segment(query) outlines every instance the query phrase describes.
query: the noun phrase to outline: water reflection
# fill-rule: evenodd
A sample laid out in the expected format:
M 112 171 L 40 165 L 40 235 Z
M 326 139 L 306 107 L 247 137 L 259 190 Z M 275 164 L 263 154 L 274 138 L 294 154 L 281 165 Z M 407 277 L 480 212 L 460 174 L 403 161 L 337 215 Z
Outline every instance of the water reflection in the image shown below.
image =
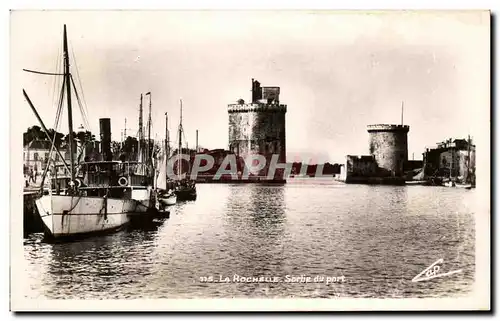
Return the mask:
M 45 293 L 48 297 L 83 298 L 97 297 L 116 298 L 126 295 L 128 288 L 138 286 L 141 280 L 136 277 L 149 275 L 150 266 L 154 263 L 151 257 L 151 244 L 155 236 L 155 232 L 134 230 L 136 231 L 124 231 L 108 236 L 94 237 L 72 242 L 47 244 L 46 255 L 49 259 L 47 266 L 47 273 L 43 274 L 43 282 L 45 289 Z
M 226 249 L 231 257 L 239 257 L 237 261 L 232 262 L 230 266 L 225 268 L 225 274 L 233 278 L 237 275 L 242 277 L 279 276 L 283 275 L 285 257 L 284 252 L 286 233 L 285 229 L 286 215 L 285 211 L 286 207 L 285 190 L 284 185 L 240 185 L 232 188 L 227 200 L 226 222 L 225 231 L 227 231 L 226 244 L 232 244 Z M 253 283 L 236 283 L 232 291 L 237 295 L 263 295 L 273 285 Z
M 132 229 L 108 236 L 92 238 L 70 243 L 48 244 L 40 241 L 41 235 L 32 235 L 25 243 L 26 272 L 31 290 L 27 292 L 30 297 L 44 295 L 53 298 L 155 298 L 266 297 L 439 297 L 467 293 L 472 289 L 474 278 L 474 224 L 473 191 L 420 187 L 401 187 L 327 184 L 309 180 L 303 183 L 288 184 L 284 186 L 268 185 L 246 185 L 200 184 L 198 199 L 194 202 L 181 203 L 171 208 L 170 218 L 149 229 Z M 232 282 L 235 274 L 246 277 L 299 275 L 333 277 L 345 276 L 348 282 L 335 284 L 247 283 Z M 412 278 L 439 258 L 445 259 L 444 270 L 464 269 L 461 275 L 431 282 L 411 283 Z M 216 279 L 230 277 L 231 283 L 202 283 L 203 277 Z

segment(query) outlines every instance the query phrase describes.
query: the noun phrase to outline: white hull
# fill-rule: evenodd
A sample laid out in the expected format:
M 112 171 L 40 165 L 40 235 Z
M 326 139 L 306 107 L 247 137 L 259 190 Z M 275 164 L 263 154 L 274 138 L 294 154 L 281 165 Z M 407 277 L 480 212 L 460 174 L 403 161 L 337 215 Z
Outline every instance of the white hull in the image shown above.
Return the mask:
M 449 187 L 464 188 L 470 189 L 472 186 L 472 184 L 466 184 L 458 183 L 449 181 L 442 184 L 446 187 Z
M 472 184 L 456 184 L 456 187 L 459 188 L 465 188 L 469 189 L 472 188 Z
M 56 195 L 45 195 L 35 201 L 40 216 L 48 232 L 55 238 L 61 237 L 72 236 L 116 230 L 128 224 L 130 220 L 128 213 L 143 212 L 148 208 L 138 205 L 136 201 L 131 199 L 117 199 L 97 197 Z
M 424 181 L 425 180 L 414 180 L 412 181 L 406 181 L 405 184 L 408 185 L 422 185 L 428 182 Z
M 174 194 L 170 195 L 161 197 L 163 196 L 159 196 L 158 198 L 158 201 L 162 203 L 164 205 L 175 205 L 177 201 L 177 196 Z
M 133 189 L 132 192 L 131 198 L 139 203 L 138 208 L 139 209 L 134 212 L 143 212 L 147 211 L 147 209 L 151 207 L 150 195 L 151 191 L 148 189 Z
M 472 186 L 471 184 L 467 184 L 455 183 L 448 182 L 444 183 L 444 186 L 447 187 L 464 188 L 470 189 Z
M 443 186 L 448 187 L 454 187 L 454 183 L 450 181 L 446 182 L 443 184 Z

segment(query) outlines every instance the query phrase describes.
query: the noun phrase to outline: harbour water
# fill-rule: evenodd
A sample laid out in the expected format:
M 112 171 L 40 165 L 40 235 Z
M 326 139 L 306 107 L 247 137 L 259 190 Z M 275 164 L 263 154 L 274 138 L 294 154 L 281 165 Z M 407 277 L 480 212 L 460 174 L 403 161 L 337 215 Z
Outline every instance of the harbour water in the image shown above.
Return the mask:
M 354 297 L 398 298 L 403 297 L 446 297 L 468 295 L 473 288 L 475 263 L 474 197 L 475 189 L 470 190 L 440 187 L 347 185 L 323 179 L 294 179 L 284 185 L 198 184 L 198 200 L 172 206 L 170 218 L 149 229 L 126 230 L 109 236 L 101 236 L 68 243 L 53 244 L 45 243 L 41 234 L 31 234 L 24 240 L 26 285 L 25 292 L 27 298 L 90 299 L 160 298 L 309 297 L 315 298 Z M 456 274 L 420 282 L 412 282 L 413 278 L 439 259 L 444 259 L 439 272 L 463 270 Z M 254 278 L 263 277 L 259 282 Z

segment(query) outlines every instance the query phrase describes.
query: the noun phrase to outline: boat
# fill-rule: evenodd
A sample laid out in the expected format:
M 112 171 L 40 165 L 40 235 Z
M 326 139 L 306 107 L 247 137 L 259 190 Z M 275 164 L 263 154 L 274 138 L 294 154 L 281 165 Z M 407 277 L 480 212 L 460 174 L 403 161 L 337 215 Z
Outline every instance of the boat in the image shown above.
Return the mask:
M 432 179 L 426 177 L 425 173 L 426 169 L 426 159 L 424 158 L 423 166 L 422 167 L 418 173 L 412 177 L 411 176 L 411 180 L 407 180 L 405 181 L 405 185 L 433 185 Z
M 196 188 L 196 184 L 194 180 L 189 179 L 188 173 L 186 173 L 183 178 L 182 167 L 182 160 L 181 156 L 182 152 L 182 139 L 183 135 L 182 116 L 182 100 L 180 100 L 180 119 L 178 131 L 179 139 L 178 143 L 177 158 L 178 173 L 176 183 L 175 193 L 177 197 L 177 201 L 185 201 L 196 200 L 197 196 Z M 188 170 L 189 173 L 189 167 Z
M 472 176 L 470 169 L 470 155 L 471 157 L 470 149 L 471 141 L 469 135 L 468 140 L 468 146 L 467 165 L 466 176 L 461 178 L 459 177 L 452 177 L 452 170 L 453 156 L 453 152 L 452 155 L 452 161 L 450 164 L 450 174 L 449 179 L 446 180 L 443 184 L 443 186 L 448 187 L 462 188 L 466 189 L 470 189 L 474 187 L 474 185 L 472 182 L 471 176 Z
M 405 181 L 405 184 L 408 185 L 427 185 L 428 183 L 428 181 L 424 180 L 413 180 L 409 181 Z
M 443 186 L 448 187 L 456 187 L 456 185 L 454 181 L 450 179 L 450 180 L 447 181 L 443 183 Z
M 463 183 L 461 183 L 457 184 L 457 187 L 461 188 L 470 189 L 475 188 L 475 174 L 473 170 L 471 170 L 471 146 L 472 142 L 469 134 L 467 142 L 468 144 L 467 165 L 467 169 L 466 176 Z
M 76 88 L 69 70 L 69 58 L 66 25 L 64 25 L 63 38 L 64 62 L 64 74 L 47 73 L 25 70 L 30 72 L 49 75 L 64 76 L 60 98 L 60 106 L 63 106 L 62 101 L 66 95 L 69 137 L 69 165 L 55 146 L 55 137 L 52 138 L 25 90 L 23 88 L 23 93 L 27 101 L 52 145 L 48 166 L 55 162 L 52 156 L 53 149 L 58 154 L 63 164 L 61 174 L 52 166 L 54 172 L 50 179 L 51 184 L 47 191 L 41 189 L 35 203 L 44 226 L 46 237 L 59 239 L 113 232 L 119 230 L 128 225 L 133 214 L 148 211 L 148 205 L 143 204 L 136 199 L 146 200 L 148 195 L 148 183 L 144 176 L 136 175 L 134 170 L 139 164 L 134 164 L 118 161 L 113 161 L 110 147 L 111 137 L 110 118 L 101 119 L 101 138 L 103 161 L 75 163 L 75 147 L 74 141 L 71 97 L 72 83 L 76 94 Z
M 175 192 L 175 185 L 174 181 L 169 179 L 167 173 L 167 167 L 170 154 L 169 142 L 168 121 L 168 113 L 165 113 L 166 119 L 166 133 L 164 153 L 162 161 L 156 179 L 155 189 L 156 191 L 156 197 L 161 207 L 171 206 L 176 204 L 177 200 L 177 196 Z
M 128 162 L 136 165 L 132 170 L 135 177 L 140 177 L 140 180 L 134 182 L 136 185 L 147 186 L 147 190 L 142 192 L 143 193 L 136 192 L 131 196 L 136 200 L 142 204 L 145 208 L 151 209 L 155 208 L 155 203 L 153 198 L 154 172 L 152 164 L 152 158 L 150 145 L 151 121 L 151 100 L 150 100 L 148 124 L 148 141 L 146 145 L 143 124 L 143 94 L 140 95 L 139 114 L 138 147 L 137 158 L 135 162 Z M 149 91 L 146 95 L 150 95 Z
M 159 192 L 157 197 L 159 202 L 164 206 L 168 206 L 175 205 L 177 201 L 177 196 L 174 190 L 170 190 L 163 192 Z
M 189 179 L 184 179 L 177 182 L 178 184 L 176 190 L 175 188 L 175 193 L 177 197 L 177 200 L 182 201 L 196 200 L 197 198 L 196 186 L 195 182 Z
M 460 188 L 470 189 L 472 188 L 472 184 L 468 183 L 455 183 L 455 187 Z
M 425 165 L 424 166 L 417 175 L 413 176 L 411 180 L 406 180 L 405 183 L 407 185 L 427 185 L 428 183 L 428 181 L 424 179 L 424 175 Z

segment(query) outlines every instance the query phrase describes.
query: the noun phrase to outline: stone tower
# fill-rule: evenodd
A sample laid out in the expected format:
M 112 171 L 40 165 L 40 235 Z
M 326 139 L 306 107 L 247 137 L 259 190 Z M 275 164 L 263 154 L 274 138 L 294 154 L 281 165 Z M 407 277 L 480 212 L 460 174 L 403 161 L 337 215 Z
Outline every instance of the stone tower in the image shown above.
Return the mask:
M 404 125 L 378 124 L 376 125 L 369 125 L 367 129 L 370 137 L 369 138 L 370 154 L 373 155 L 377 163 L 378 167 L 387 171 L 393 176 L 399 177 L 403 176 L 403 168 L 404 164 L 408 159 L 408 148 L 407 135 L 409 131 L 409 126 Z
M 250 155 L 263 155 L 266 159 L 266 167 L 257 174 L 260 176 L 267 176 L 268 172 L 268 168 L 273 154 L 279 155 L 278 159 L 278 163 L 282 164 L 286 163 L 285 115 L 287 110 L 287 106 L 279 102 L 280 87 L 261 87 L 258 81 L 252 79 L 252 101 L 246 104 L 241 98 L 237 104 L 228 104 L 229 124 L 229 150 L 238 156 L 244 159 Z M 283 179 L 282 170 L 276 170 L 275 180 L 279 180 Z

